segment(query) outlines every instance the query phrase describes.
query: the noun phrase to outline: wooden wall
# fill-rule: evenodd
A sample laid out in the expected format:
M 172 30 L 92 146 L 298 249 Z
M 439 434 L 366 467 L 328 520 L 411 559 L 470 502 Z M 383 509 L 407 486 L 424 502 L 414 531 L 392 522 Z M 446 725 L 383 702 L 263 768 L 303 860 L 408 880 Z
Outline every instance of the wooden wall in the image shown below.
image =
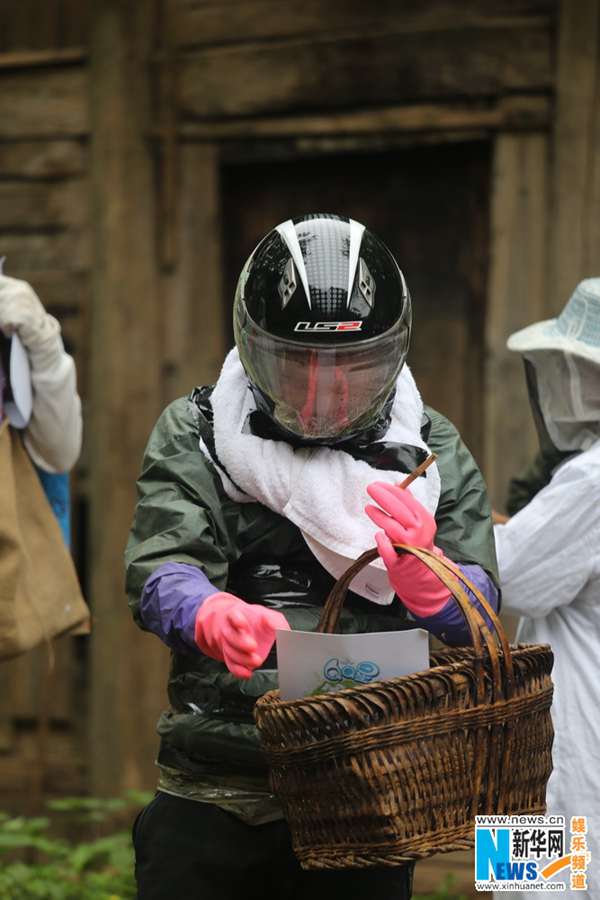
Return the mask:
M 77 554 L 96 621 L 87 649 L 62 649 L 50 708 L 53 719 L 73 728 L 75 748 L 90 750 L 86 785 L 101 793 L 153 782 L 154 720 L 163 702 L 166 652 L 131 624 L 122 591 L 122 551 L 135 499 L 134 482 L 145 440 L 154 418 L 169 399 L 216 375 L 226 344 L 223 285 L 221 166 L 235 161 L 281 159 L 469 140 L 488 141 L 493 155 L 487 307 L 483 467 L 496 505 L 501 505 L 508 478 L 535 448 L 519 363 L 504 350 L 508 333 L 560 308 L 576 280 L 599 269 L 600 180 L 598 82 L 599 0 L 473 0 L 388 0 L 369 5 L 359 0 L 309 0 L 297 5 L 271 0 L 109 0 L 92 6 L 72 0 L 28 0 L 0 6 L 0 255 L 7 255 L 6 273 L 29 279 L 60 320 L 77 363 L 86 416 L 85 450 L 75 478 Z M 11 720 L 35 721 L 45 664 L 36 653 L 1 671 L 5 751 L 11 753 Z
M 33 52 L 44 53 L 59 51 L 68 52 L 87 46 L 89 18 L 89 0 L 21 0 L 17 4 L 8 0 L 4 0 L 0 5 L 0 54 L 8 54 Z

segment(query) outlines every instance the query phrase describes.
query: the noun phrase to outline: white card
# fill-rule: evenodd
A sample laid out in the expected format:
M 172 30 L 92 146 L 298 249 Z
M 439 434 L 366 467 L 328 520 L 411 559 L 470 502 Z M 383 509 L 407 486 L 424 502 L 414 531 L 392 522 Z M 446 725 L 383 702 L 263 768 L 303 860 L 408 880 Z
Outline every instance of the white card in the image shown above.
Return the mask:
M 13 400 L 5 403 L 5 410 L 11 425 L 18 429 L 26 428 L 31 417 L 32 409 L 32 391 L 30 365 L 27 353 L 18 335 L 14 334 L 11 339 L 10 364 L 10 370 L 9 375 Z
M 288 700 L 321 693 L 327 693 L 349 687 L 354 687 L 426 670 L 429 666 L 429 649 L 428 632 L 419 628 L 403 631 L 343 635 L 281 630 L 276 633 L 280 697 Z

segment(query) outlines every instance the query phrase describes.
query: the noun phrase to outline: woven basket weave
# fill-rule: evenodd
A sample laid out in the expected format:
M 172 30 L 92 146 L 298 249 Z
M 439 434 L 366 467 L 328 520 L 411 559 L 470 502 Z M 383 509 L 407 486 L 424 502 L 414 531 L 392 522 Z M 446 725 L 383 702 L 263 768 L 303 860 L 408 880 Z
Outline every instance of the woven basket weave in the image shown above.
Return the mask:
M 542 814 L 545 810 L 545 787 L 552 769 L 551 754 L 553 731 L 550 717 L 552 652 L 547 645 L 521 645 L 510 649 L 501 624 L 483 596 L 462 575 L 459 569 L 425 550 L 399 545 L 397 549 L 415 555 L 440 577 L 459 603 L 470 629 L 473 646 L 434 652 L 428 671 L 332 693 L 288 701 L 281 701 L 278 690 L 265 694 L 256 704 L 254 716 L 270 766 L 272 788 L 279 798 L 291 830 L 294 850 L 304 869 L 327 869 L 395 866 L 438 853 L 473 847 L 475 814 Z M 348 586 L 359 570 L 378 556 L 375 549 L 362 555 L 336 583 L 326 603 L 318 630 L 329 633 L 335 631 Z M 463 585 L 475 593 L 494 625 L 494 635 L 469 600 Z

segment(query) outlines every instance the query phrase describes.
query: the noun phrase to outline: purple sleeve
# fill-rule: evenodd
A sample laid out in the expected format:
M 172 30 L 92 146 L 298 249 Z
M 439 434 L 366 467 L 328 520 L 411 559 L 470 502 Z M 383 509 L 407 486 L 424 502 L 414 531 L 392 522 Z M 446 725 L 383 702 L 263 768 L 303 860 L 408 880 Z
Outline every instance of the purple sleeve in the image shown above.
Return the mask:
M 157 635 L 171 649 L 190 653 L 190 648 L 199 652 L 194 639 L 195 623 L 197 611 L 204 600 L 218 591 L 199 568 L 185 563 L 163 563 L 147 580 L 143 589 L 140 607 L 141 620 L 145 628 Z
M 454 598 L 450 597 L 444 607 L 436 614 L 426 618 L 414 617 L 418 624 L 432 633 L 446 644 L 453 646 L 462 646 L 471 644 L 470 632 L 460 608 Z M 480 566 L 475 564 L 458 564 L 460 569 L 464 575 L 484 596 L 494 611 L 498 611 L 499 592 L 492 580 Z M 487 625 L 493 632 L 493 627 L 487 615 L 471 591 L 467 590 L 471 602 L 483 615 Z

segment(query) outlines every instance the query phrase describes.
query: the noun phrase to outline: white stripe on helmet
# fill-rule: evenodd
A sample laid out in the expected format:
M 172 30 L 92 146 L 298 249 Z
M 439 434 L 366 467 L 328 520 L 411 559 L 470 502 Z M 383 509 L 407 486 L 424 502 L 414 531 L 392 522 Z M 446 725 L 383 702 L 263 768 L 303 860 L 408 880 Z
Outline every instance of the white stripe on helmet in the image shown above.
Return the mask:
M 309 308 L 311 308 L 311 299 L 303 256 L 298 240 L 295 228 L 292 220 L 287 220 L 276 227 L 276 231 L 280 234 L 290 252 L 303 285 L 306 295 Z
M 347 306 L 350 305 L 351 298 L 358 262 L 363 234 L 365 230 L 365 226 L 349 218 L 350 230 L 349 265 L 348 274 L 348 283 Z

